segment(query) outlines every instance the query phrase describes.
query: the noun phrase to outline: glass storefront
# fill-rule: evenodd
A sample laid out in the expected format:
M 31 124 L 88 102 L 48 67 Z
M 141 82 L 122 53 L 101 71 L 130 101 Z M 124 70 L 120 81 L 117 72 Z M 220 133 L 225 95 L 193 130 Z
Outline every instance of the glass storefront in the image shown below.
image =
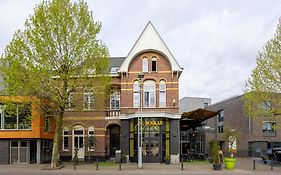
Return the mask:
M 142 150 L 143 162 L 162 162 L 165 156 L 165 155 L 169 155 L 170 139 L 170 132 L 169 121 L 168 119 L 158 118 L 143 118 L 142 127 L 142 142 L 143 142 L 142 146 Z M 130 122 L 130 155 L 131 159 L 136 161 L 137 159 L 137 127 L 137 119 L 132 119 Z

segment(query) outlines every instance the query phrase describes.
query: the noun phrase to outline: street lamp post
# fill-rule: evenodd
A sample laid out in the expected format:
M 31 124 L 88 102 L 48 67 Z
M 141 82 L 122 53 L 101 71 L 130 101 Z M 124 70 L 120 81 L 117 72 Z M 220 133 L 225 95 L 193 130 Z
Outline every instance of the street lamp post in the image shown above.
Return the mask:
M 141 90 L 142 86 L 141 85 L 141 80 L 144 76 L 144 74 L 143 73 L 139 73 L 138 77 L 139 87 L 139 97 L 138 114 L 138 167 L 141 168 L 142 168 L 142 105 L 141 101 L 142 103 L 142 99 L 141 96 L 142 98 Z

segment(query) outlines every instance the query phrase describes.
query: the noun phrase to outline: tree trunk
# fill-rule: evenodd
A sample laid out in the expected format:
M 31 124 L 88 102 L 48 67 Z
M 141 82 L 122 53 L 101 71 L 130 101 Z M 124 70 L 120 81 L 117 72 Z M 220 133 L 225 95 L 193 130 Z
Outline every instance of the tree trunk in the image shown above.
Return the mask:
M 51 168 L 55 168 L 59 165 L 58 161 L 58 157 L 59 151 L 61 140 L 61 131 L 63 115 L 63 111 L 60 111 L 59 114 L 56 119 L 56 125 L 55 134 L 53 142 L 52 158 L 51 161 Z

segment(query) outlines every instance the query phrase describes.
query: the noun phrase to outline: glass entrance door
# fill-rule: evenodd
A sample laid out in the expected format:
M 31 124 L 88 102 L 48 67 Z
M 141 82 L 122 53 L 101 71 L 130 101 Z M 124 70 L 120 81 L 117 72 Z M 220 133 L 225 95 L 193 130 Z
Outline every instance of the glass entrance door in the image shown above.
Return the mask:
M 75 148 L 79 149 L 78 150 L 78 158 L 80 159 L 84 159 L 85 152 L 84 137 L 84 127 L 81 125 L 77 125 L 73 127 L 73 155 L 74 157 Z
M 84 140 L 83 136 L 74 136 L 74 148 L 77 148 L 78 150 L 78 158 L 84 158 L 84 143 L 83 145 Z
M 143 128 L 143 143 L 142 147 L 143 161 L 145 162 L 152 163 L 156 163 L 160 162 L 161 145 L 160 132 L 160 126 L 154 125 L 144 125 Z
M 29 163 L 29 141 L 11 141 L 11 163 Z

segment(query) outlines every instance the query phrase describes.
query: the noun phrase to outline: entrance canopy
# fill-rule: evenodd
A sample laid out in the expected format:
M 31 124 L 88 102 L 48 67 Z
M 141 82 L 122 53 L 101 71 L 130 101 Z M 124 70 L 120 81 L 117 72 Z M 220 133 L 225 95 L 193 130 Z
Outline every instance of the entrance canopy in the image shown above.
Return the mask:
M 217 112 L 211 111 L 200 108 L 189 112 L 184 112 L 181 116 L 181 130 L 187 130 L 191 128 L 195 128 L 202 125 L 201 124 L 202 122 L 215 116 L 219 113 Z

